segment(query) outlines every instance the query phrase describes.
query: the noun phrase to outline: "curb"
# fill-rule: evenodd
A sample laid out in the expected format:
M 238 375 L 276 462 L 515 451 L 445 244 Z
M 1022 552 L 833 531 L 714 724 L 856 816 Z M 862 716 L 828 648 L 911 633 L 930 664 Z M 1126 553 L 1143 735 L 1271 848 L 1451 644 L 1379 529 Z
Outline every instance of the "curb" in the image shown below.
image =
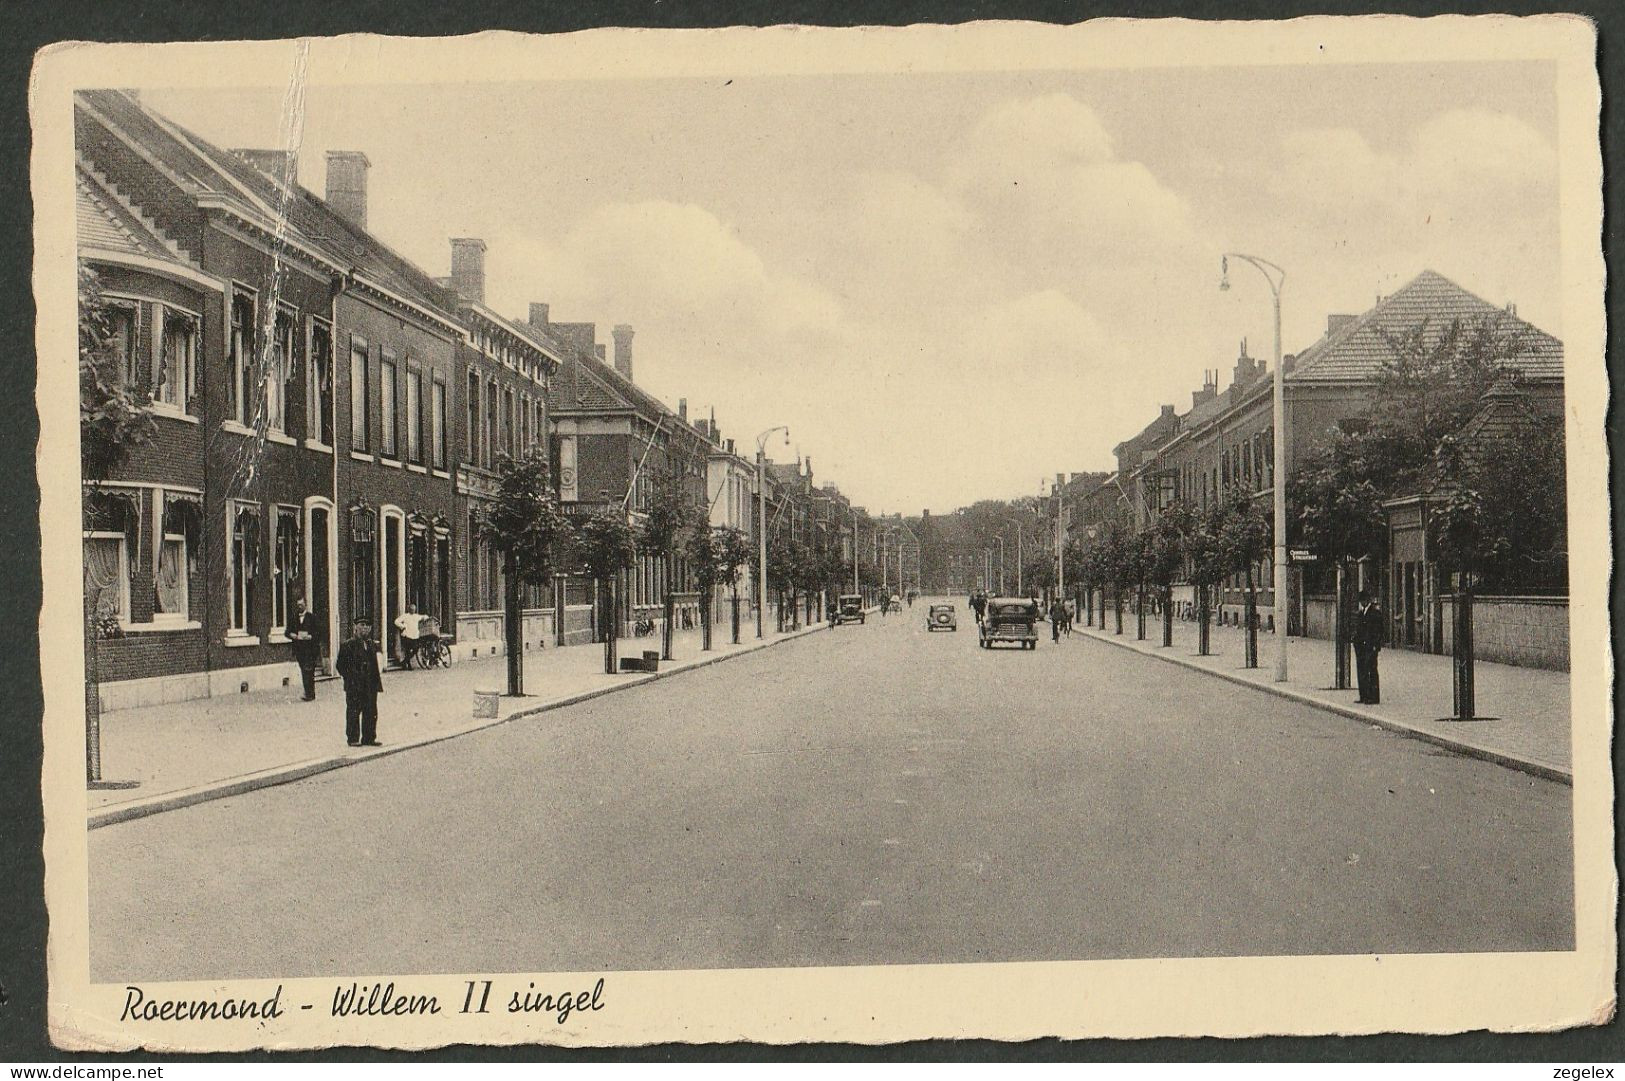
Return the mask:
M 90 830 L 296 781 L 337 769 L 353 766 L 436 744 L 569 706 L 747 655 L 829 628 L 821 623 L 725 653 L 683 662 L 677 667 L 654 673 L 647 673 L 617 684 L 562 696 L 516 710 L 511 714 L 476 725 L 388 746 L 363 754 L 316 759 L 266 769 L 136 801 L 100 807 L 89 813 L 86 828 Z
M 1167 662 L 1239 685 L 1366 723 L 1457 753 L 1572 787 L 1573 779 L 1572 770 L 1450 737 L 1376 714 L 1320 699 L 1305 692 L 1270 683 L 1260 683 L 1232 673 L 1213 669 L 1179 656 L 1143 648 L 1126 641 L 1115 641 L 1115 635 L 1098 634 L 1085 627 L 1083 634 L 1086 638 L 1117 646 L 1138 654 Z

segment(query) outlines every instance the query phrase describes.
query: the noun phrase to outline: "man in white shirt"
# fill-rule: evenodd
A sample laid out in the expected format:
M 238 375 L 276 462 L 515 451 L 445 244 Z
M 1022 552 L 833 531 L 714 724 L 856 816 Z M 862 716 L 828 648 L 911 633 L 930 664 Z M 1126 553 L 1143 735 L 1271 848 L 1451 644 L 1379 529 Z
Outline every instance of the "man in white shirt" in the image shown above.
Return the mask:
M 405 612 L 393 622 L 401 637 L 401 648 L 402 652 L 401 667 L 408 668 L 420 645 L 422 624 L 425 617 L 417 611 L 414 604 L 409 603 Z

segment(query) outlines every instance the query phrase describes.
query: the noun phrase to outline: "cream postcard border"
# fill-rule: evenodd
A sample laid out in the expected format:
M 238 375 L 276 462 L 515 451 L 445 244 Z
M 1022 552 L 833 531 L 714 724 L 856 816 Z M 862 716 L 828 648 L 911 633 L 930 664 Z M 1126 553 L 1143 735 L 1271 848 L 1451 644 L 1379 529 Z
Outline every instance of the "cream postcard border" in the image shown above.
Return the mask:
M 125 988 L 89 982 L 79 545 L 78 464 L 73 402 L 75 327 L 72 91 L 80 87 L 287 86 L 296 43 L 58 44 L 37 55 L 31 86 L 38 332 L 43 604 L 39 628 L 45 708 L 44 796 L 50 1031 L 58 1046 L 75 1049 L 225 1050 L 350 1045 L 423 1048 L 453 1043 L 541 1042 L 577 1046 L 684 1041 L 896 1041 L 931 1037 L 1162 1036 L 1543 1030 L 1606 1021 L 1615 1003 L 1611 659 L 1607 588 L 1611 566 L 1607 482 L 1604 264 L 1601 249 L 1601 168 L 1595 28 L 1577 16 L 1412 18 L 1368 16 L 1265 23 L 1103 20 L 1070 27 L 1015 23 L 849 29 L 599 30 L 545 37 L 492 33 L 452 40 L 358 36 L 308 40 L 308 79 L 315 85 L 445 81 L 422 73 L 453 73 L 467 82 L 762 75 L 1528 60 L 1551 60 L 1557 80 L 1570 533 L 1576 949 L 1568 953 L 1237 958 L 609 973 L 604 1008 L 558 1025 L 545 1015 L 338 1019 L 293 1009 L 273 1024 L 119 1023 Z M 333 973 L 331 979 L 146 984 L 150 995 L 266 997 L 282 982 L 284 1001 L 330 1001 L 334 983 L 362 974 Z M 460 1004 L 464 980 L 515 983 L 513 974 L 397 975 L 400 984 Z M 547 985 L 592 986 L 593 973 L 550 977 Z

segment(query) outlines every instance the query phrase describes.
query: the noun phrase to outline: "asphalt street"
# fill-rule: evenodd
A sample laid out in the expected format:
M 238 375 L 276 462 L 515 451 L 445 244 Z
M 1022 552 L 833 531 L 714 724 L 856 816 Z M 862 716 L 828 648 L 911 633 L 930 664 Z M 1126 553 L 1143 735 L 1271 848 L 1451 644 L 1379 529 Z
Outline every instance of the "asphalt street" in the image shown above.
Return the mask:
M 303 781 L 96 830 L 90 834 L 92 978 L 102 981 L 382 973 L 566 971 L 1209 956 L 1556 950 L 1573 948 L 1571 790 L 1079 636 L 1032 651 L 980 651 L 962 599 L 958 633 L 926 633 L 924 604 L 581 704 Z

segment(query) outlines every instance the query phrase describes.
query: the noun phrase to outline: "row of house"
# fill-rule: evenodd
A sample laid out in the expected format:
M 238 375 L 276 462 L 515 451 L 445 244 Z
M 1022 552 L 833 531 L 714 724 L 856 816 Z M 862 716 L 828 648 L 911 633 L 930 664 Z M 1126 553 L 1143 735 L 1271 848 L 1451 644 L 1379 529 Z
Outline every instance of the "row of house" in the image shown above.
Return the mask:
M 591 322 L 555 322 L 546 303 L 532 303 L 524 319 L 506 317 L 486 305 L 484 240 L 451 238 L 448 275 L 430 276 L 368 231 L 369 160 L 359 151 L 329 151 L 324 198 L 300 187 L 287 152 L 216 147 L 121 91 L 98 89 L 74 98 L 78 256 L 96 274 L 122 379 L 150 393 L 154 435 L 106 477 L 86 478 L 84 544 L 86 602 L 103 705 L 112 708 L 283 686 L 294 675 L 288 631 L 299 601 L 306 602 L 325 628 L 324 656 L 331 660 L 352 616 L 367 614 L 397 654 L 395 620 L 409 605 L 436 618 L 459 660 L 501 652 L 502 567 L 477 526 L 497 491 L 499 459 L 534 451 L 546 455 L 557 495 L 569 515 L 614 508 L 635 518 L 647 506 L 656 474 L 677 474 L 711 521 L 755 535 L 763 495 L 771 528 L 834 538 L 838 523 L 865 517 L 832 487 L 814 488 L 810 462 L 757 465 L 720 434 L 715 418 L 691 421 L 684 401 L 673 411 L 634 381 L 632 326 L 613 326 L 611 356 Z M 589 641 L 600 633 L 591 581 L 567 573 L 527 591 L 525 647 Z M 643 556 L 618 586 L 620 633 L 659 617 L 668 585 L 679 595 L 678 619 L 691 624 L 700 608 L 689 567 Z M 842 553 L 850 561 L 859 540 L 849 529 Z
M 1564 391 L 1562 342 L 1518 317 L 1513 305 L 1496 306 L 1430 269 L 1362 313 L 1329 315 L 1323 336 L 1296 354 L 1283 357 L 1285 464 L 1289 476 L 1313 454 L 1329 432 L 1360 417 L 1371 403 L 1380 375 L 1394 356 L 1395 343 L 1416 332 L 1429 341 L 1454 325 L 1471 328 L 1492 324 L 1516 346 L 1504 362 L 1516 376 L 1516 386 L 1503 385 L 1485 399 L 1478 426 L 1508 410 L 1561 423 Z M 1268 506 L 1274 492 L 1273 373 L 1242 344 L 1222 390 L 1220 370 L 1209 371 L 1185 412 L 1168 403 L 1141 430 L 1115 446 L 1116 469 L 1099 481 L 1059 486 L 1055 506 L 1072 537 L 1085 540 L 1113 517 L 1145 530 L 1176 499 L 1203 508 L 1241 492 Z M 1390 641 L 1399 646 L 1432 651 L 1448 648 L 1448 582 L 1443 582 L 1424 548 L 1424 520 L 1411 500 L 1390 508 L 1388 563 L 1365 567 L 1363 585 L 1379 595 L 1391 620 Z M 1501 597 L 1504 619 L 1515 624 L 1498 643 L 1495 607 L 1480 617 L 1480 656 L 1552 667 L 1567 667 L 1567 607 L 1563 596 Z M 1283 620 L 1288 634 L 1329 635 L 1333 605 L 1330 569 L 1311 562 L 1289 567 L 1287 598 L 1274 597 L 1272 560 L 1255 567 L 1259 607 L 1269 628 Z M 1240 579 L 1220 589 L 1220 603 L 1240 604 Z M 1190 586 L 1175 595 L 1188 602 Z

